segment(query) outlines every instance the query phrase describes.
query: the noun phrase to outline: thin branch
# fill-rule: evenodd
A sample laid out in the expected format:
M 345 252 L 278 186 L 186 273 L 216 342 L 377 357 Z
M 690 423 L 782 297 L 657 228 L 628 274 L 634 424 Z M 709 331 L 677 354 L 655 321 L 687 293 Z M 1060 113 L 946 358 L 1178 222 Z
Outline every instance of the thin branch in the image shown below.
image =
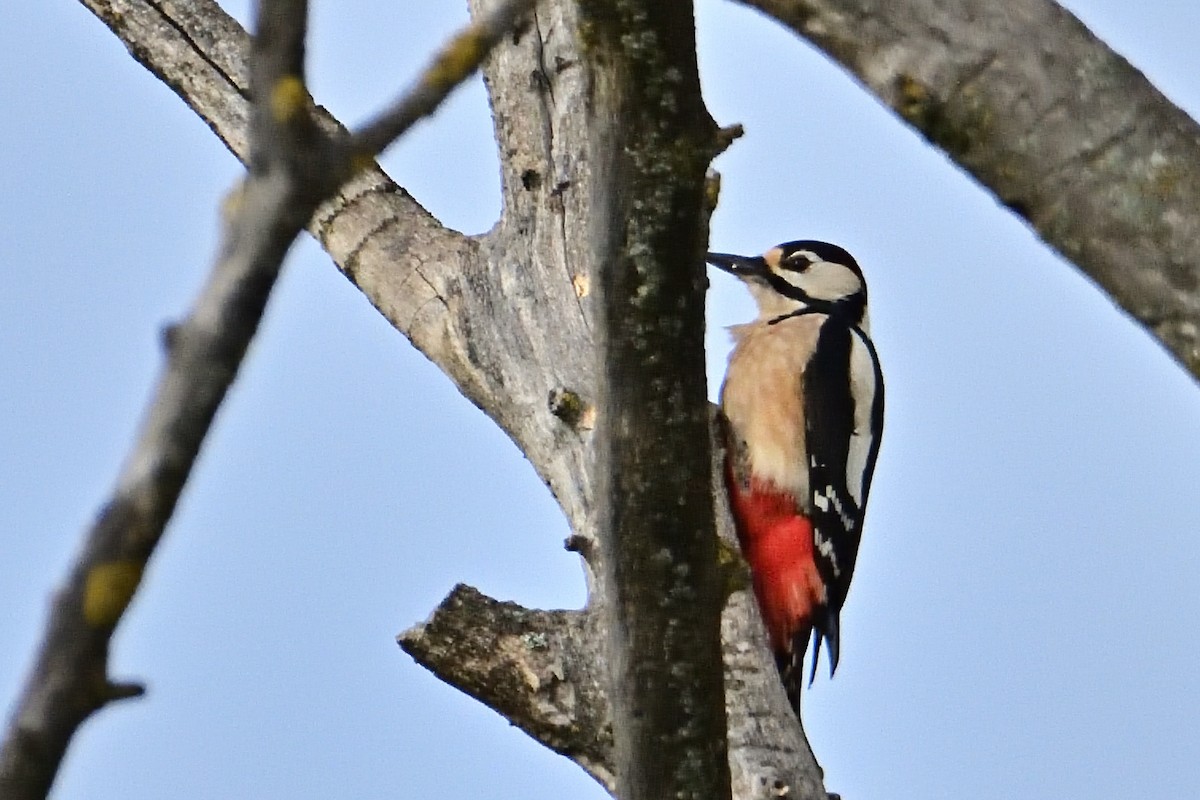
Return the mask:
M 539 193 L 522 190 L 520 177 L 505 182 L 518 188 L 506 198 L 504 226 L 539 230 L 539 241 L 507 242 L 503 228 L 472 238 L 443 225 L 375 165 L 363 169 L 319 207 L 308 227 L 339 268 L 391 324 L 446 373 L 463 395 L 490 415 L 513 438 L 552 490 L 577 531 L 586 527 L 590 498 L 582 438 L 545 414 L 547 392 L 555 386 L 568 385 L 590 403 L 592 363 L 581 355 L 592 352 L 580 301 L 564 264 L 571 241 L 584 242 L 565 221 L 590 219 L 581 192 L 568 190 L 575 169 L 583 165 L 571 150 L 574 130 L 563 122 L 571 108 L 556 109 L 557 120 L 543 120 L 531 111 L 530 73 L 536 66 L 535 37 L 519 26 L 510 42 L 492 52 L 493 74 L 499 81 L 513 69 L 506 100 L 517 108 L 496 118 L 513 132 L 504 138 L 504 169 L 511 168 L 510 154 L 540 154 L 553 130 L 558 166 L 529 164 L 547 175 L 546 202 L 533 202 Z M 183 100 L 244 163 L 249 161 L 249 36 L 214 0 L 81 0 L 126 46 L 132 55 Z M 561 91 L 583 98 L 582 69 L 571 66 L 551 75 Z M 496 288 L 511 277 L 511 263 L 525 264 L 527 288 L 499 299 Z M 573 63 L 575 25 L 551 29 L 567 64 Z M 329 136 L 345 135 L 345 128 L 319 106 L 313 112 Z M 563 301 L 578 304 L 580 316 L 562 314 Z M 543 13 L 557 15 L 564 4 L 554 3 Z M 545 233 L 558 229 L 557 241 L 545 241 Z
M 493 108 L 504 189 L 504 214 L 493 232 L 472 240 L 444 227 L 378 170 L 363 172 L 320 209 L 309 227 L 344 273 L 398 330 L 445 370 L 463 392 L 509 432 L 547 482 L 573 525 L 575 545 L 587 551 L 589 572 L 604 572 L 604 559 L 597 546 L 590 480 L 585 468 L 595 406 L 594 349 L 590 323 L 598 278 L 588 252 L 589 227 L 595 222 L 590 189 L 597 175 L 587 157 L 587 127 L 583 119 L 595 76 L 586 66 L 576 33 L 586 28 L 575 3 L 555 2 L 538 9 L 533 24 L 496 49 L 485 66 L 485 81 Z M 175 91 L 240 158 L 248 159 L 248 37 L 212 0 L 82 0 L 129 48 L 137 59 Z M 739 592 L 723 615 L 731 770 L 735 797 L 823 797 L 819 772 L 779 683 L 752 599 Z M 442 645 L 419 659 L 437 675 L 493 706 L 488 680 L 459 673 L 475 663 L 455 646 L 475 639 L 447 634 Z M 510 720 L 550 747 L 563 747 L 561 723 L 541 715 L 543 697 L 529 687 L 530 700 L 502 707 Z M 583 741 L 611 741 L 608 716 L 579 719 L 571 734 Z M 563 420 L 561 407 L 547 396 L 564 386 L 583 412 L 577 423 Z M 600 637 L 593 632 L 573 653 L 590 653 L 587 663 L 604 670 Z M 590 773 L 615 775 L 614 765 L 578 749 L 573 754 Z M 604 692 L 607 681 L 597 678 L 578 686 L 567 676 L 556 692 Z M 547 622 L 547 642 L 555 643 L 556 617 Z M 475 630 L 481 637 L 499 635 L 482 621 Z M 325 130 L 341 129 L 317 108 Z M 493 5 L 487 0 L 474 0 L 477 13 Z M 595 707 L 584 698 L 577 708 Z
M 313 116 L 303 77 L 305 0 L 262 0 L 254 46 L 249 177 L 228 203 L 228 219 L 219 260 L 187 319 L 167 332 L 168 362 L 112 496 L 85 537 L 83 547 L 64 588 L 56 594 L 45 636 L 0 748 L 0 796 L 8 800 L 43 798 L 48 794 L 72 736 L 86 718 L 112 700 L 140 695 L 143 687 L 113 682 L 108 676 L 108 650 L 113 633 L 138 588 L 148 559 L 162 536 L 217 411 L 234 379 L 263 313 L 287 251 L 320 204 L 351 171 L 347 149 L 323 133 Z M 438 87 L 434 96 L 424 95 L 421 107 L 431 111 L 467 74 L 456 73 L 454 83 L 444 75 L 425 75 L 419 85 Z
M 418 120 L 432 113 L 449 91 L 478 69 L 483 60 L 504 35 L 510 32 L 534 4 L 531 0 L 504 0 L 480 13 L 467 28 L 451 39 L 435 57 L 419 79 L 393 106 L 364 127 L 351 138 L 351 150 L 366 157 L 375 157 Z
M 1194 377 L 1200 378 L 1200 197 L 1200 126 L 1161 94 L 1136 68 L 1110 49 L 1069 12 L 1049 0 L 955 0 L 744 0 L 808 39 L 856 75 L 877 96 L 997 196 L 1000 202 L 1032 225 L 1044 241 L 1074 263 L 1156 338 Z

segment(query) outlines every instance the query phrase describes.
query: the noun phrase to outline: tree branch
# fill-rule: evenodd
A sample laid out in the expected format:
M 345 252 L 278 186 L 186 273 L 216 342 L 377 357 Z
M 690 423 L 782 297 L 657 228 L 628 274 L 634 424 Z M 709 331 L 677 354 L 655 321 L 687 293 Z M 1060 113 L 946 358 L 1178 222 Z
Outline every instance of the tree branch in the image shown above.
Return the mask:
M 113 699 L 141 694 L 141 687 L 113 685 L 107 674 L 108 647 L 113 633 L 139 585 L 147 561 L 161 537 L 217 411 L 234 378 L 260 320 L 292 236 L 281 238 L 273 221 L 288 214 L 288 199 L 280 181 L 272 180 L 270 137 L 281 136 L 288 124 L 267 112 L 257 115 L 253 138 L 262 137 L 260 170 L 269 177 L 251 179 L 235 199 L 220 259 L 187 319 L 167 332 L 168 361 L 133 449 L 120 474 L 114 493 L 87 535 L 82 552 L 65 586 L 55 598 L 48 629 L 0 750 L 0 796 L 7 798 L 45 798 L 74 732 L 85 719 Z M 301 21 L 297 39 L 284 32 L 262 48 L 257 79 L 273 86 L 288 71 L 299 71 L 304 27 Z M 278 8 L 278 15 L 264 14 L 266 22 L 288 23 L 288 9 Z
M 586 453 L 596 415 L 592 327 L 594 274 L 587 247 L 593 216 L 589 186 L 595 177 L 582 110 L 591 96 L 593 76 L 581 56 L 575 34 L 584 28 L 575 2 L 554 2 L 534 11 L 532 24 L 491 52 L 484 68 L 501 159 L 504 212 L 493 232 L 473 240 L 445 228 L 378 170 L 363 172 L 318 211 L 310 227 L 338 265 L 390 322 L 445 371 L 466 395 L 511 434 L 550 487 L 572 523 L 574 547 L 584 552 L 591 572 L 603 572 L 605 560 L 597 544 Z M 201 115 L 238 156 L 246 158 L 247 39 L 240 27 L 211 1 L 84 0 L 127 44 L 133 53 Z M 786 789 L 791 797 L 822 798 L 820 774 L 783 693 L 752 601 L 735 598 L 724 615 L 732 789 L 738 798 L 774 798 Z M 554 737 L 537 735 L 547 724 L 509 709 L 509 718 L 548 746 L 557 747 Z M 425 664 L 442 678 L 458 686 L 452 655 Z M 587 723 L 580 736 L 611 737 L 604 722 Z M 727 513 L 722 516 L 726 537 L 732 539 Z M 537 702 L 525 705 L 536 718 Z
M 486 11 L 476 16 L 472 24 L 446 44 L 426 69 L 419 80 L 406 91 L 397 102 L 352 137 L 351 147 L 355 153 L 370 157 L 377 155 L 418 120 L 432 113 L 448 93 L 448 88 L 455 87 L 478 69 L 483 59 L 503 37 L 513 29 L 514 23 L 533 4 L 527 0 L 502 0 Z
M 607 679 L 601 636 L 592 613 L 584 611 L 535 611 L 491 599 L 469 586 L 459 585 L 444 599 L 427 622 L 402 633 L 397 642 L 415 660 L 443 680 L 500 713 L 545 746 L 573 760 L 610 791 L 615 791 L 615 767 L 612 755 L 612 730 L 605 686 Z
M 1073 262 L 1162 343 L 1194 377 L 1200 378 L 1200 214 L 1200 127 L 1156 90 L 1142 74 L 1098 39 L 1070 13 L 1049 0 L 935 2 L 928 0 L 743 0 L 808 39 L 852 72 L 877 96 L 1034 227 L 1043 240 Z
M 437 677 L 499 713 L 539 743 L 573 760 L 615 796 L 617 767 L 612 746 L 613 735 L 604 640 L 595 611 L 534 611 L 487 597 L 470 587 L 460 585 L 440 604 L 428 621 L 404 632 L 397 638 L 401 648 Z M 826 800 L 821 774 L 779 682 L 753 598 L 746 590 L 733 594 L 722 616 L 723 647 L 732 795 L 740 800 L 776 800 L 781 797 L 803 800 Z
M 187 319 L 167 332 L 168 362 L 130 456 L 120 474 L 113 495 L 88 533 L 67 583 L 55 598 L 47 631 L 0 749 L 0 795 L 8 800 L 46 797 L 72 736 L 86 718 L 112 700 L 142 694 L 142 686 L 112 683 L 107 674 L 109 641 L 139 585 L 146 564 L 165 529 L 217 411 L 231 385 L 260 320 L 288 249 L 317 207 L 354 168 L 345 141 L 326 136 L 312 114 L 302 75 L 307 7 L 306 0 L 262 0 L 253 51 L 249 178 L 228 202 L 228 218 L 219 260 Z M 486 53 L 476 49 L 452 70 L 427 73 L 422 80 L 420 108 L 431 111 Z M 498 8 L 511 27 L 526 1 L 516 0 Z M 406 127 L 393 124 L 388 131 L 398 136 Z M 384 136 L 371 140 L 382 146 Z
M 545 74 L 570 97 L 581 98 L 585 76 L 573 56 L 573 28 L 558 23 L 565 3 L 553 3 L 546 13 L 551 25 L 546 39 L 517 28 L 511 45 L 496 49 L 485 64 L 493 82 L 493 105 L 517 108 L 512 114 L 496 113 L 497 135 L 513 157 L 504 159 L 506 190 L 505 217 L 491 234 L 472 239 L 443 226 L 376 166 L 362 171 L 317 210 L 308 228 L 342 271 L 393 326 L 445 372 L 465 396 L 491 416 L 516 442 L 553 492 L 576 531 L 588 536 L 590 495 L 581 430 L 563 424 L 547 410 L 547 395 L 560 388 L 577 394 L 586 408 L 594 407 L 594 382 L 587 320 L 584 262 L 569 251 L 575 225 L 588 219 L 585 201 L 569 188 L 576 171 L 585 168 L 579 136 L 551 137 L 550 118 L 562 121 L 559 131 L 570 131 L 572 106 L 547 104 L 531 91 L 530 74 Z M 213 0 L 82 0 L 127 46 L 136 59 L 177 93 L 243 162 L 248 158 L 248 36 Z M 315 113 L 329 135 L 344 128 L 318 106 Z M 557 166 L 546 165 L 545 147 L 553 152 Z M 510 235 L 521 230 L 535 232 L 528 238 Z

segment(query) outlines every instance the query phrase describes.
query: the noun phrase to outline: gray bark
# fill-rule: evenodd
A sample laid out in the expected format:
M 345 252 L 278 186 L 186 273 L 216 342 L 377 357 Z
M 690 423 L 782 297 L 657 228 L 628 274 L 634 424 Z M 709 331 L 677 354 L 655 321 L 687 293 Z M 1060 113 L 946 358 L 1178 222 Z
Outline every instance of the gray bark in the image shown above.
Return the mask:
M 708 163 L 718 153 L 716 127 L 701 101 L 691 2 L 661 3 L 655 0 L 580 3 L 591 36 L 580 52 L 592 77 L 586 106 L 592 185 L 575 189 L 591 194 L 587 261 L 596 273 L 598 371 L 595 483 L 600 551 L 605 565 L 592 605 L 597 606 L 608 640 L 609 691 L 618 795 L 623 800 L 717 800 L 730 794 L 719 620 L 725 598 L 719 581 L 713 499 L 705 476 L 711 464 L 704 351 L 706 212 L 704 200 Z
M 1200 209 L 1200 126 L 1167 100 L 1136 68 L 1112 51 L 1071 14 L 1048 0 L 1017 0 L 1001 3 L 984 0 L 741 0 L 786 24 L 846 67 L 877 96 L 998 197 L 999 201 L 1031 225 L 1041 238 L 1092 279 L 1151 334 L 1194 376 L 1200 378 Z
M 8 800 L 33 800 L 48 795 L 69 744 L 82 722 L 109 702 L 142 695 L 141 685 L 114 682 L 107 672 L 110 640 L 139 586 L 146 564 L 160 541 L 220 405 L 233 382 L 260 321 L 286 254 L 322 199 L 330 195 L 364 157 L 371 157 L 439 104 L 457 84 L 475 71 L 482 56 L 510 29 L 530 0 L 506 0 L 455 40 L 408 94 L 359 135 L 347 137 L 334 125 L 323 131 L 313 113 L 303 80 L 307 0 L 264 0 L 250 57 L 253 104 L 243 116 L 250 121 L 248 177 L 226 202 L 226 228 L 216 265 L 189 315 L 163 335 L 169 359 L 112 495 L 88 532 L 64 587 L 56 594 L 39 651 L 0 744 L 0 796 Z
M 457 590 L 427 623 L 401 635 L 402 646 L 438 675 L 495 708 L 540 741 L 574 759 L 611 790 L 616 787 L 609 671 L 601 620 L 617 553 L 601 535 L 605 490 L 588 474 L 596 427 L 615 420 L 594 357 L 601 315 L 594 290 L 614 266 L 595 252 L 596 199 L 609 179 L 595 157 L 596 107 L 613 97 L 598 80 L 620 80 L 593 62 L 594 15 L 613 4 L 544 2 L 531 25 L 493 53 L 485 68 L 502 168 L 503 213 L 493 231 L 471 238 L 443 226 L 376 168 L 360 174 L 314 213 L 308 228 L 374 305 L 512 437 L 556 496 L 575 532 L 569 542 L 585 557 L 593 601 L 583 612 L 535 612 Z M 1197 375 L 1197 289 L 1200 138 L 1195 125 L 1068 15 L 1048 0 L 1011 3 L 851 0 L 751 0 L 753 4 L 824 48 L 1096 280 Z M 248 159 L 247 41 L 240 27 L 209 0 L 82 0 L 244 160 Z M 734 797 L 824 797 L 819 772 L 780 688 L 751 599 L 735 590 L 722 616 L 729 763 Z M 685 254 L 700 246 L 691 240 L 675 243 Z M 728 536 L 728 513 L 722 507 L 717 516 Z
M 556 497 L 573 528 L 572 546 L 584 554 L 590 587 L 605 569 L 604 550 L 598 545 L 593 482 L 587 468 L 596 417 L 594 270 L 589 258 L 593 174 L 587 118 L 580 113 L 592 87 L 575 35 L 581 28 L 575 4 L 556 1 L 539 7 L 531 27 L 491 54 L 484 69 L 501 160 L 503 207 L 501 219 L 489 233 L 471 238 L 443 226 L 377 169 L 362 173 L 318 209 L 309 226 L 339 268 L 399 331 L 447 373 L 464 395 L 490 415 L 518 444 Z M 128 0 L 84 0 L 145 64 L 199 114 L 240 159 L 246 160 L 246 38 L 237 23 L 208 0 L 151 3 Z M 781 690 L 755 613 L 741 591 L 724 611 L 729 756 L 735 798 L 775 797 L 788 786 L 795 797 L 823 797 L 818 769 Z M 489 682 L 467 682 L 469 650 L 453 647 L 456 638 L 438 651 L 455 657 L 427 660 L 436 675 L 503 709 Z M 546 708 L 531 701 L 508 718 L 546 745 L 574 754 L 586 750 L 547 733 Z M 610 738 L 608 717 L 581 716 L 571 741 Z M 592 775 L 616 774 L 613 763 L 580 761 Z M 583 658 L 604 665 L 606 656 L 593 637 Z M 427 628 L 417 628 L 401 638 L 414 651 Z M 569 649 L 557 657 L 574 664 Z
M 399 645 L 430 671 L 500 713 L 543 744 L 576 762 L 615 795 L 616 788 L 603 623 L 593 605 L 582 611 L 533 611 L 487 598 L 472 588 L 459 586 L 442 602 L 429 620 L 400 634 Z M 783 692 L 749 585 L 749 576 L 739 556 L 729 556 L 725 582 L 731 596 L 722 613 L 722 657 L 725 673 L 728 752 L 733 797 L 741 800 L 789 797 L 826 799 L 821 771 Z M 736 554 L 736 540 L 717 467 L 724 454 L 716 449 L 712 473 L 719 535 L 727 554 Z M 590 561 L 596 554 L 589 541 L 574 536 L 566 543 Z

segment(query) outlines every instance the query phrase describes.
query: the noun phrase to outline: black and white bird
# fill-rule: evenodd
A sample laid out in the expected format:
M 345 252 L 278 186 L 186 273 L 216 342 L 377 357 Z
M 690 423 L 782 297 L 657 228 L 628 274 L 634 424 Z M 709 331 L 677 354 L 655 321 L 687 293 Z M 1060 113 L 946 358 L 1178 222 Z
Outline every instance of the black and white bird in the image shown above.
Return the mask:
M 729 328 L 735 341 L 721 393 L 727 450 L 725 480 L 741 546 L 751 570 L 755 592 L 786 691 L 798 715 L 803 677 L 802 665 L 810 637 L 815 642 L 809 683 L 814 678 L 822 640 L 828 644 L 831 677 L 839 662 L 839 620 L 854 570 L 872 476 L 878 454 L 884 418 L 884 384 L 877 353 L 869 334 L 866 285 L 859 265 L 845 249 L 822 241 L 802 240 L 783 243 L 756 257 L 709 252 L 707 261 L 742 280 L 759 306 L 756 320 Z

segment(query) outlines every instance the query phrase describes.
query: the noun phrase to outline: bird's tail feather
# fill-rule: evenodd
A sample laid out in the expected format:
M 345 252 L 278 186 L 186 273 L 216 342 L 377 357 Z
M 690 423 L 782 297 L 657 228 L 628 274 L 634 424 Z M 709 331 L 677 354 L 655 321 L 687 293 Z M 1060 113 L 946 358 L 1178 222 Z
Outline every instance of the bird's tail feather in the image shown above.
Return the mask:
M 815 642 L 814 655 L 811 669 L 810 686 L 815 676 L 820 649 L 821 639 L 824 638 L 828 651 L 828 658 L 830 666 L 830 675 L 832 679 L 838 665 L 840 653 L 840 633 L 839 612 L 829 608 L 825 608 L 819 612 L 814 626 L 813 637 Z
M 831 677 L 835 674 L 840 654 L 839 615 L 835 612 L 827 611 L 815 620 L 816 624 L 798 628 L 792 636 L 789 649 L 776 652 L 776 662 L 783 686 L 794 711 L 799 716 L 804 673 L 803 666 L 810 638 L 813 644 L 813 653 L 808 682 L 809 687 L 814 682 L 823 639 L 826 643 Z
M 803 665 L 808 644 L 810 632 L 815 633 L 810 625 L 798 630 L 793 634 L 789 649 L 776 652 L 776 662 L 782 684 L 795 714 L 799 717 L 800 713 L 801 695 L 804 682 L 804 674 Z

